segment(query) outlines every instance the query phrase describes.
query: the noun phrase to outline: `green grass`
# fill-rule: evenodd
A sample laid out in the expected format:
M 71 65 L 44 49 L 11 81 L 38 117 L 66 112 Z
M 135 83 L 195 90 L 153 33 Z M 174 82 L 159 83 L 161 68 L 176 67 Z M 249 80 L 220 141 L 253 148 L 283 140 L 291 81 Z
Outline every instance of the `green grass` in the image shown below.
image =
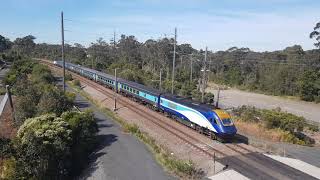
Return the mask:
M 123 119 L 119 117 L 112 111 L 104 107 L 97 101 L 93 99 L 90 95 L 83 91 L 78 87 L 70 83 L 67 84 L 75 90 L 81 95 L 94 104 L 106 115 L 110 117 L 115 121 L 120 124 L 124 131 L 129 133 L 135 136 L 147 146 L 149 150 L 154 156 L 157 162 L 161 165 L 168 171 L 180 177 L 191 179 L 200 179 L 205 175 L 202 171 L 196 168 L 194 164 L 190 161 L 181 160 L 172 155 L 166 148 L 161 146 L 156 143 L 155 139 L 151 137 L 148 133 L 142 132 L 136 124 L 129 124 Z

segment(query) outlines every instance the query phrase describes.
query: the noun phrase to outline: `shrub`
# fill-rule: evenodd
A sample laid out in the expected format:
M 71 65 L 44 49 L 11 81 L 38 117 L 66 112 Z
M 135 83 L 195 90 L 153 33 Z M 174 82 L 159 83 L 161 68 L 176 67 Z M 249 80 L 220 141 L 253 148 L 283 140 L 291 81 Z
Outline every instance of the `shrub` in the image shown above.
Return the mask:
M 33 118 L 27 119 L 19 129 L 17 135 L 18 140 L 17 147 L 17 156 L 16 154 L 18 176 L 28 179 L 60 179 L 67 176 L 70 163 L 67 158 L 70 156 L 70 145 L 72 141 L 72 131 L 69 125 L 60 118 L 52 114 L 48 114 Z
M 0 179 L 4 179 L 11 180 L 17 179 L 19 178 L 16 171 L 17 164 L 16 160 L 12 157 L 11 158 L 5 159 L 3 163 L 2 170 L 2 174 L 0 174 Z
M 232 111 L 234 115 L 239 117 L 240 120 L 248 122 L 254 122 L 262 124 L 267 129 L 278 129 L 282 131 L 281 140 L 282 141 L 303 145 L 314 144 L 314 140 L 304 135 L 302 132 L 305 126 L 311 126 L 306 124 L 306 120 L 302 117 L 297 116 L 290 113 L 282 112 L 280 108 L 275 109 L 271 110 L 263 110 L 248 106 L 242 106 Z M 316 128 L 313 129 L 316 130 Z
M 316 125 L 312 124 L 308 124 L 307 126 L 310 131 L 317 132 L 319 131 L 319 127 Z
M 66 112 L 61 115 L 62 119 L 70 125 L 72 132 L 72 137 L 71 152 L 72 156 L 71 159 L 72 165 L 71 174 L 75 175 L 79 172 L 80 172 L 82 168 L 84 168 L 87 163 L 89 155 L 94 148 L 96 144 L 96 136 L 95 136 L 98 131 L 98 127 L 95 120 L 92 112 Z
M 51 73 L 50 69 L 47 67 L 41 64 L 36 64 L 32 69 L 32 81 L 36 84 L 52 84 L 55 80 L 54 76 Z
M 77 79 L 75 80 L 73 80 L 73 85 L 79 87 L 81 87 L 81 82 Z
M 10 157 L 13 153 L 13 148 L 11 142 L 11 140 L 10 139 L 0 138 L 0 159 L 2 159 Z
M 68 73 L 67 73 L 65 77 L 65 80 L 68 81 L 72 81 L 73 79 L 72 74 Z
M 54 113 L 58 115 L 58 116 L 62 114 L 61 113 L 72 108 L 74 98 L 73 100 L 71 97 L 67 97 L 63 92 L 55 87 L 50 87 L 52 88 L 48 88 L 42 95 L 37 106 L 38 112 L 39 115 L 47 113 Z

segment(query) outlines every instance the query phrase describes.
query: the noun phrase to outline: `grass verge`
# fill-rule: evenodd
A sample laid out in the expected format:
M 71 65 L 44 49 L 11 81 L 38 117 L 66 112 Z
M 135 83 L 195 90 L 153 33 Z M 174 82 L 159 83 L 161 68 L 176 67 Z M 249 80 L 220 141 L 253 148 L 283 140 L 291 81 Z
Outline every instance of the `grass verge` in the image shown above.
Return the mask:
M 135 136 L 147 146 L 149 150 L 154 156 L 157 162 L 161 165 L 168 171 L 178 176 L 183 178 L 194 179 L 200 179 L 204 176 L 204 172 L 196 168 L 194 164 L 190 161 L 181 160 L 170 154 L 170 153 L 166 148 L 161 146 L 157 144 L 155 139 L 151 137 L 148 133 L 141 131 L 136 124 L 130 124 L 121 118 L 117 116 L 114 112 L 102 106 L 99 102 L 95 100 L 87 93 L 83 91 L 78 87 L 68 81 L 68 85 L 71 87 L 81 95 L 91 102 L 97 107 L 106 115 L 110 117 L 115 121 L 120 124 L 124 131 L 129 133 Z

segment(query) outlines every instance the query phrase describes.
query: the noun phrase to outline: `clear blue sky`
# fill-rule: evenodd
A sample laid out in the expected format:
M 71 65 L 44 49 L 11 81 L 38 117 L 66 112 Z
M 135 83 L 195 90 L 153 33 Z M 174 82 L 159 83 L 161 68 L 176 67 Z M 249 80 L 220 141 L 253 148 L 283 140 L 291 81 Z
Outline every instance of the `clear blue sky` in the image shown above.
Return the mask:
M 227 49 L 232 46 L 247 47 L 253 50 L 262 51 L 279 50 L 295 44 L 300 44 L 305 49 L 313 49 L 313 41 L 307 37 L 316 23 L 320 21 L 320 0 L 89 0 L 2 0 L 0 8 L 0 34 L 13 40 L 17 37 L 31 34 L 37 37 L 37 42 L 60 43 L 60 13 L 63 9 L 65 16 L 66 40 L 68 44 L 76 42 L 87 45 L 94 41 L 100 36 L 109 41 L 115 29 L 118 39 L 120 34 L 135 35 L 140 42 L 150 38 L 156 39 L 166 36 L 173 37 L 174 27 L 178 27 L 178 43 L 189 43 L 197 49 L 203 48 L 207 45 L 209 49 L 214 51 Z

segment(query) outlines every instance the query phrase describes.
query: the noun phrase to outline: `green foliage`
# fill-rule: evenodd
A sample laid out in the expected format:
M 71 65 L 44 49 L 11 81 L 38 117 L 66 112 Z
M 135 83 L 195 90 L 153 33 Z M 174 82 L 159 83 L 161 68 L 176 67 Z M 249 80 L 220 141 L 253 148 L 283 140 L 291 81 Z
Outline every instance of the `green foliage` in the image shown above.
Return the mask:
M 0 53 L 5 51 L 11 48 L 12 44 L 9 39 L 4 37 L 0 35 Z
M 290 113 L 282 112 L 281 109 L 268 110 L 264 110 L 258 109 L 254 107 L 248 106 L 242 106 L 233 110 L 235 116 L 239 117 L 239 119 L 244 121 L 251 122 L 259 123 L 263 125 L 268 129 L 278 129 L 282 131 L 282 140 L 286 142 L 290 142 L 295 144 L 299 144 L 303 145 L 308 144 L 313 144 L 314 140 L 311 139 L 304 135 L 303 136 L 303 131 L 306 126 L 310 126 L 303 117 L 296 116 Z
M 320 130 L 318 125 L 312 124 L 307 124 L 307 127 L 310 131 L 315 132 L 319 132 Z
M 28 59 L 24 59 L 22 60 L 18 60 L 13 63 L 11 67 L 9 72 L 7 73 L 5 78 L 4 80 L 4 84 L 9 85 L 13 85 L 19 79 L 31 73 L 34 65 L 34 63 L 32 60 Z
M 50 69 L 47 67 L 41 64 L 35 64 L 32 70 L 31 76 L 32 74 L 32 80 L 34 84 L 51 84 L 55 81 L 54 77 L 51 73 Z
M 74 79 L 76 80 L 73 80 L 73 85 L 77 87 L 81 87 L 81 83 L 78 79 Z
M 19 178 L 16 171 L 17 162 L 16 161 L 12 156 L 11 158 L 5 159 L 3 163 L 2 169 L 3 169 L 2 175 L 1 179 L 2 178 L 5 180 L 11 180 L 22 179 L 24 178 Z
M 9 157 L 14 153 L 13 150 L 12 144 L 10 139 L 8 139 L 0 138 L 0 159 L 4 159 Z
M 70 156 L 70 146 L 72 142 L 72 131 L 68 123 L 52 114 L 49 114 L 29 119 L 19 128 L 17 135 L 18 139 L 16 161 L 17 159 L 17 172 L 19 177 L 24 177 L 28 179 L 55 179 L 65 177 L 70 164 L 68 162 L 68 156 Z
M 318 22 L 311 33 L 310 32 L 310 36 L 311 40 L 312 38 L 316 39 L 317 42 L 313 44 L 317 47 L 320 48 L 320 22 Z
M 300 88 L 300 93 L 303 100 L 310 101 L 315 101 L 315 100 L 319 101 L 320 93 L 320 72 L 312 70 L 308 70 L 302 74 L 302 76 L 300 79 L 300 84 L 299 82 Z
M 44 91 L 37 105 L 38 114 L 43 114 L 52 112 L 58 115 L 59 115 L 66 110 L 71 109 L 73 105 L 73 101 L 72 97 L 68 98 L 63 91 L 62 91 L 55 87 L 51 87 Z
M 65 80 L 68 81 L 72 81 L 73 79 L 72 74 L 68 73 L 67 73 L 65 77 Z
M 34 100 L 33 96 L 29 95 L 25 95 L 27 96 L 21 96 L 17 97 L 16 101 L 14 105 L 15 111 L 15 125 L 18 126 L 22 125 L 25 120 L 26 119 L 32 117 L 37 113 L 37 109 L 36 108 L 37 106 L 35 101 Z
M 5 95 L 6 94 L 6 90 L 4 86 L 1 86 L 0 89 L 0 95 Z
M 39 115 L 47 113 L 54 113 L 58 115 L 67 110 L 71 109 L 73 105 L 74 95 L 64 93 L 54 85 L 55 79 L 50 70 L 45 66 L 40 64 L 36 64 L 33 60 L 24 59 L 22 60 L 18 60 L 14 62 L 7 76 L 6 81 L 7 82 L 13 85 L 12 91 L 15 96 L 16 94 L 15 113 L 15 123 L 18 127 L 23 123 L 25 119 L 33 117 L 36 115 Z
M 87 159 L 88 156 L 94 148 L 96 144 L 96 139 L 95 135 L 98 131 L 98 128 L 94 118 L 93 113 L 89 112 L 66 112 L 61 115 L 63 120 L 69 124 L 72 130 L 72 139 L 73 139 L 71 147 L 72 160 L 73 164 L 72 170 L 71 174 L 76 174 L 80 172 L 80 170 L 86 166 L 88 158 Z
M 19 129 L 16 138 L 13 143 L 9 140 L 4 139 L 0 139 L 0 158 L 6 158 L 4 165 L 4 178 L 9 179 L 69 179 L 73 176 L 77 176 L 78 174 L 87 163 L 88 156 L 95 146 L 96 141 L 97 125 L 91 112 L 65 112 L 59 117 L 53 114 L 47 114 L 37 117 L 27 119 Z

